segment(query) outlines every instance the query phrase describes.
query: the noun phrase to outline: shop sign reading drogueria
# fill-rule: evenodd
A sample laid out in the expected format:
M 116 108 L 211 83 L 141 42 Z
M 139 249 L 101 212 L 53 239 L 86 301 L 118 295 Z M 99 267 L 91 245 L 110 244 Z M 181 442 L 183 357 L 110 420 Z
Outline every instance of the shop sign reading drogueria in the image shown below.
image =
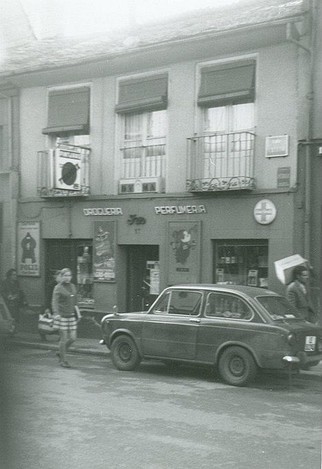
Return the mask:
M 84 207 L 83 212 L 85 216 L 91 216 L 89 215 L 100 216 L 104 215 L 106 216 L 119 215 L 123 215 L 123 213 L 122 208 L 118 207 L 94 207 L 92 208 L 85 208 Z

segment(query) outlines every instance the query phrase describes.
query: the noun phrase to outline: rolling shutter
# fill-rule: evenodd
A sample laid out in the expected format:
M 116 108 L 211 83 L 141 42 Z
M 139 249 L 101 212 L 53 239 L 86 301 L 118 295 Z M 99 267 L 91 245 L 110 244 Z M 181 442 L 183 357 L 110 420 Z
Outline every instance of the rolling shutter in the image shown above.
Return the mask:
M 255 93 L 255 61 L 245 61 L 241 62 L 222 66 L 202 68 L 201 75 L 201 81 L 198 99 L 198 105 L 201 106 L 213 107 L 233 103 L 253 102 Z
M 137 79 L 121 81 L 119 85 L 119 96 L 118 103 L 116 106 L 116 113 L 125 113 L 145 111 L 152 111 L 166 109 L 167 105 L 167 86 L 168 78 L 167 74 Z
M 57 90 L 50 92 L 49 96 L 48 113 L 48 126 L 42 130 L 42 134 L 47 134 L 65 132 L 75 132 L 83 134 L 89 134 L 89 118 L 90 96 L 90 87 L 81 87 L 79 88 L 64 90 Z

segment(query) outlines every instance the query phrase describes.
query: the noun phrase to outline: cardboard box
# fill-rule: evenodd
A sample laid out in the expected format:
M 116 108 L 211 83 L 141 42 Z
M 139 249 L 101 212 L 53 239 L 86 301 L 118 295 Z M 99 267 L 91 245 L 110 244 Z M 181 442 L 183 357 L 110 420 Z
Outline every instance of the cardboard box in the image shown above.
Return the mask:
M 274 262 L 275 267 L 275 271 L 278 279 L 285 285 L 289 284 L 293 279 L 293 268 L 299 265 L 303 265 L 309 268 L 308 261 L 301 256 L 297 254 L 291 256 L 284 258 Z

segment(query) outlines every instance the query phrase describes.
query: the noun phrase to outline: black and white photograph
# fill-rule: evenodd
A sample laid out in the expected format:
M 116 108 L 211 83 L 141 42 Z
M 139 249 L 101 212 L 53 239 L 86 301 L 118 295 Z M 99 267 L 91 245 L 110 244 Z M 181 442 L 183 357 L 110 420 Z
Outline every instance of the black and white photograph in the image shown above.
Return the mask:
M 0 0 L 0 469 L 322 469 L 322 0 L 15 0 Z

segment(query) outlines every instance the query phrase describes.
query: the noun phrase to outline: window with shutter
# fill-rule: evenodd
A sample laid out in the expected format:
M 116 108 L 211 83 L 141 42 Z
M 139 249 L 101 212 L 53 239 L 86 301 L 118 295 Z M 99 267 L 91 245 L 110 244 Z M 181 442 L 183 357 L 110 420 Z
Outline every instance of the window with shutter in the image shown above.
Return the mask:
M 161 75 L 156 75 L 138 79 L 138 78 L 120 81 L 119 86 L 119 92 L 118 103 L 116 106 L 116 113 L 127 113 L 163 110 L 167 108 L 167 92 L 168 74 L 163 74 Z
M 213 67 L 206 67 L 201 70 L 201 79 L 198 97 L 198 105 L 209 107 L 221 106 L 227 104 L 245 103 L 254 101 L 255 93 L 255 61 L 245 61 Z
M 77 87 L 79 88 L 69 89 L 54 90 L 49 93 L 48 106 L 48 126 L 42 130 L 42 134 L 58 134 L 71 133 L 81 135 L 85 135 L 89 134 L 89 120 L 90 98 L 90 87 Z

